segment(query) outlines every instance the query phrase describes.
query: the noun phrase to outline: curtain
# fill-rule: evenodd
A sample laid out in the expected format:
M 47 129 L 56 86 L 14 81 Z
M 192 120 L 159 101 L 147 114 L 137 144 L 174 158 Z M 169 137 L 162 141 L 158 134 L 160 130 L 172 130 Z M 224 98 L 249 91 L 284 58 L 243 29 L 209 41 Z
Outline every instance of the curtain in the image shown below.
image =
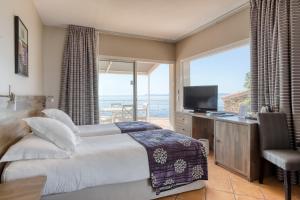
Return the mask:
M 98 80 L 96 46 L 96 34 L 94 28 L 90 28 L 71 25 L 68 28 L 65 42 L 61 75 L 61 84 L 60 91 L 59 108 L 69 114 L 75 124 L 80 125 L 94 124 L 99 123 L 98 87 Z
M 256 112 L 260 110 L 261 106 L 266 105 L 270 105 L 274 111 L 278 111 L 286 113 L 288 122 L 291 148 L 300 145 L 300 0 L 251 0 L 251 59 L 251 71 L 252 87 L 251 91 L 252 111 Z

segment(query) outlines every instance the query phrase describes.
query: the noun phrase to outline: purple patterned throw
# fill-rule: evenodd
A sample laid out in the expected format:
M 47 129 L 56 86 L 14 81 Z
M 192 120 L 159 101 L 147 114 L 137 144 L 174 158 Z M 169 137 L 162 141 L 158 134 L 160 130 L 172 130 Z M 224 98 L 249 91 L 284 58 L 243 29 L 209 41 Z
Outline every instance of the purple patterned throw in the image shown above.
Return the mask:
M 120 129 L 122 133 L 136 132 L 140 131 L 153 130 L 160 129 L 162 128 L 158 126 L 150 123 L 149 122 L 137 121 L 131 121 L 127 122 L 118 122 L 114 124 Z
M 147 152 L 148 156 L 152 187 L 155 189 L 157 194 L 163 191 L 169 190 L 199 180 L 208 180 L 207 165 L 207 159 L 204 146 L 198 141 L 187 136 L 176 133 L 170 130 L 160 129 L 162 130 L 154 130 L 131 133 L 128 133 L 131 137 L 144 146 Z

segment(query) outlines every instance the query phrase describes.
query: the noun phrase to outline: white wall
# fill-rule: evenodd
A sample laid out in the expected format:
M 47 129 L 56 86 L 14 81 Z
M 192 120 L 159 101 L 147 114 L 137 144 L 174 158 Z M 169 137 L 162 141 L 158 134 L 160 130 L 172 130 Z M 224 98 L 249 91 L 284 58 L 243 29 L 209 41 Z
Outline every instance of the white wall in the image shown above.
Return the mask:
M 42 55 L 42 30 L 43 28 L 42 23 L 33 4 L 32 0 L 0 0 L 0 94 L 4 94 L 8 93 L 8 84 L 12 85 L 13 92 L 17 95 L 43 95 L 43 78 Z M 18 15 L 26 26 L 29 32 L 28 41 L 29 39 L 29 77 L 23 77 L 15 74 L 14 71 L 15 67 L 14 58 L 14 15 Z
M 111 56 L 118 57 L 131 58 L 137 60 L 153 60 L 159 63 L 173 63 L 176 59 L 176 49 L 174 43 L 169 43 L 151 40 L 137 38 L 133 38 L 121 36 L 104 34 L 101 34 L 99 45 L 100 47 L 100 54 L 104 56 Z
M 48 27 L 46 26 L 44 27 L 43 36 L 43 55 L 44 77 L 44 89 L 45 95 L 54 97 L 54 106 L 57 107 L 59 98 L 60 82 L 63 53 L 64 44 L 65 40 L 65 30 L 61 28 Z
M 176 44 L 176 93 L 176 110 L 179 111 L 182 109 L 183 93 L 183 85 L 184 81 L 182 75 L 181 62 L 186 59 L 218 49 L 242 41 L 244 41 L 250 38 L 250 9 L 245 9 L 241 11 L 229 17 L 228 17 L 216 24 L 211 26 L 204 30 L 185 39 L 181 41 Z

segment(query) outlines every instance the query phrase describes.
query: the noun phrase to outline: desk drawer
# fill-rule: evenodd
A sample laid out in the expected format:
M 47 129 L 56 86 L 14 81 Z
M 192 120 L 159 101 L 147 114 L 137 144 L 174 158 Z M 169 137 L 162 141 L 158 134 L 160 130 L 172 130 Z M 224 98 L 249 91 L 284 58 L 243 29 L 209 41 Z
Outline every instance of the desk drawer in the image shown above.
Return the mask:
M 175 122 L 175 130 L 176 132 L 184 134 L 184 135 L 191 136 L 192 124 L 192 117 L 188 115 L 181 113 L 176 113 Z
M 175 122 L 179 124 L 188 125 L 190 125 L 191 127 L 192 123 L 192 116 L 184 114 L 179 113 L 181 114 L 176 113 Z
M 176 126 L 175 131 L 179 133 L 181 133 L 188 136 L 191 136 L 191 129 L 186 127 L 180 126 Z

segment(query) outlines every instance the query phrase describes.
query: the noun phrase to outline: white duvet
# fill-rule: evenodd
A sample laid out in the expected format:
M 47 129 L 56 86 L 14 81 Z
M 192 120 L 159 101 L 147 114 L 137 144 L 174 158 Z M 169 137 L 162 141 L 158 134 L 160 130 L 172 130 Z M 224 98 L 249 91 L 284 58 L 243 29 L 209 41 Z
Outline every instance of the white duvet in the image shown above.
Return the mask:
M 2 175 L 2 181 L 6 182 L 7 181 L 40 175 L 47 175 L 47 181 L 43 193 L 44 195 L 58 193 L 76 191 L 84 188 L 108 184 L 121 183 L 146 179 L 149 178 L 149 169 L 147 153 L 143 146 L 126 134 L 119 134 L 117 135 L 113 135 L 93 137 L 86 137 L 82 138 L 82 142 L 78 145 L 74 154 L 71 159 L 57 159 L 37 160 L 19 161 L 13 162 L 7 165 Z
M 114 124 L 96 124 L 94 125 L 87 125 L 77 126 L 79 130 L 79 131 L 78 135 L 82 137 L 96 136 L 111 135 L 117 134 L 121 134 L 121 130 Z

